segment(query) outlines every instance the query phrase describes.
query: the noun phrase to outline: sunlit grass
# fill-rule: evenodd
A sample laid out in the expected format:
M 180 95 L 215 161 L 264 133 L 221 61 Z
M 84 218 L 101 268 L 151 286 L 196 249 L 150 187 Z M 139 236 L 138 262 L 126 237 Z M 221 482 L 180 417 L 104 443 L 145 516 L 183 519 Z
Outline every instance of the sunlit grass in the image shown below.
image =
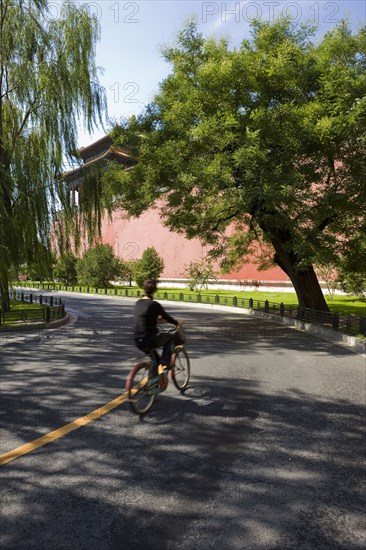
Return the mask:
M 42 310 L 45 306 L 40 304 L 25 302 L 17 300 L 10 300 L 10 313 L 16 312 L 20 312 L 26 310 Z M 12 317 L 8 318 L 7 319 L 5 315 L 5 320 L 2 318 L 0 327 L 10 328 L 8 327 L 23 327 L 29 325 L 29 322 L 21 322 L 19 315 L 19 320 L 14 320 Z
M 282 303 L 286 306 L 291 306 L 296 307 L 298 304 L 296 293 L 276 292 L 244 291 L 210 290 L 203 290 L 199 293 L 202 295 L 237 296 L 236 297 L 263 301 L 268 300 L 269 302 Z M 331 311 L 337 311 L 343 314 L 355 315 L 361 317 L 366 317 L 366 300 L 357 298 L 356 296 L 349 296 L 337 295 L 333 296 L 325 295 L 325 298 Z M 193 292 L 188 289 L 182 289 L 163 287 L 159 287 L 159 292 L 181 292 L 185 294 L 197 294 L 197 292 Z
M 22 310 L 29 308 L 32 309 L 41 309 L 45 307 L 46 306 L 34 303 L 25 302 L 17 300 L 10 300 L 10 307 L 11 311 Z

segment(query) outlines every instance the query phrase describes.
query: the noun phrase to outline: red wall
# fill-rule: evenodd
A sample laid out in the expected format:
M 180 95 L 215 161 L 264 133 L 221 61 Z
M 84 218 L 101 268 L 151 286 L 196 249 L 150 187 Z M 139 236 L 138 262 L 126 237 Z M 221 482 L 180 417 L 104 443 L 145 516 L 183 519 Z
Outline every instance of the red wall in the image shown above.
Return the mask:
M 205 257 L 207 250 L 198 239 L 189 240 L 181 235 L 172 232 L 161 223 L 158 209 L 153 209 L 146 212 L 138 218 L 125 219 L 122 209 L 114 213 L 111 222 L 105 216 L 102 226 L 102 237 L 103 243 L 112 245 L 116 255 L 125 259 L 136 259 L 140 258 L 144 250 L 148 247 L 154 246 L 164 260 L 165 268 L 161 278 L 177 278 L 184 277 L 184 270 L 191 260 L 197 260 Z M 231 280 L 287 281 L 290 280 L 281 269 L 275 268 L 259 272 L 254 264 L 248 264 L 243 266 L 239 272 L 233 272 L 227 275 L 220 276 L 220 279 Z

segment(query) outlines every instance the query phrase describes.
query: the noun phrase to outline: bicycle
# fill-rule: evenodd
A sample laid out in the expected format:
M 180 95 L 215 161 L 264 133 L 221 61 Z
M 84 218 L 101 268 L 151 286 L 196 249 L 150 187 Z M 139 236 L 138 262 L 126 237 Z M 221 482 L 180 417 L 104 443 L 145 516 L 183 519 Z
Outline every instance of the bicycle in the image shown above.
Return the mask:
M 163 392 L 167 389 L 169 380 L 168 376 L 169 370 L 175 386 L 182 393 L 185 391 L 189 383 L 190 375 L 190 362 L 189 357 L 183 345 L 176 345 L 174 349 L 172 356 L 173 361 L 175 356 L 174 366 L 168 369 L 160 364 L 160 359 L 159 355 L 155 349 L 151 350 L 143 361 L 136 364 L 132 369 L 126 381 L 126 388 L 128 391 L 128 401 L 133 412 L 141 416 L 145 415 L 152 407 L 158 394 Z M 183 336 L 182 330 L 173 329 L 166 332 Z

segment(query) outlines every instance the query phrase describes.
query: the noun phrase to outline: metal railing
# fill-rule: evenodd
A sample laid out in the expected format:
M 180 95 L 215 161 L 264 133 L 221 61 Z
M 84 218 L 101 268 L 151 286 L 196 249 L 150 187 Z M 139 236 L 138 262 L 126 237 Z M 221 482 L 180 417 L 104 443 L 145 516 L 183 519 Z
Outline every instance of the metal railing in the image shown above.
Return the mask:
M 266 300 L 261 300 L 231 296 L 206 294 L 203 292 L 198 292 L 197 294 L 185 293 L 178 289 L 175 291 L 157 291 L 154 297 L 158 300 L 178 301 L 188 303 L 195 303 L 219 305 L 249 309 L 266 313 L 290 318 L 321 325 L 351 335 L 355 335 L 360 334 L 366 336 L 366 318 L 342 314 L 338 312 L 325 312 L 293 305 L 291 306 Z M 25 286 L 40 289 L 66 291 L 85 293 L 90 293 L 138 298 L 143 294 L 141 290 L 134 288 L 120 288 L 116 287 L 106 288 L 98 288 L 89 286 L 73 285 L 68 286 L 60 283 L 33 283 L 29 281 L 17 283 L 17 286 Z
M 40 323 L 44 322 L 49 323 L 55 320 L 63 318 L 65 314 L 65 301 L 58 297 L 37 295 L 30 293 L 28 294 L 23 292 L 11 291 L 10 296 L 15 300 L 29 304 L 38 304 L 44 307 L 36 308 L 29 307 L 22 309 L 18 309 L 5 312 L 0 308 L 0 325 L 9 325 L 29 323 L 35 322 Z

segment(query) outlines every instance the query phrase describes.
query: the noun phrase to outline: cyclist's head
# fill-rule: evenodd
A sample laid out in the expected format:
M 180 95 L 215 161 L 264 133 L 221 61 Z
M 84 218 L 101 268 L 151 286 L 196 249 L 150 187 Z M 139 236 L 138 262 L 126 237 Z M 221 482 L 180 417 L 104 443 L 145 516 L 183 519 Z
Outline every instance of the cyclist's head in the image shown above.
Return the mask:
M 153 279 L 148 279 L 144 281 L 143 285 L 143 289 L 145 293 L 147 296 L 151 296 L 156 292 L 157 288 L 157 284 L 155 280 Z

